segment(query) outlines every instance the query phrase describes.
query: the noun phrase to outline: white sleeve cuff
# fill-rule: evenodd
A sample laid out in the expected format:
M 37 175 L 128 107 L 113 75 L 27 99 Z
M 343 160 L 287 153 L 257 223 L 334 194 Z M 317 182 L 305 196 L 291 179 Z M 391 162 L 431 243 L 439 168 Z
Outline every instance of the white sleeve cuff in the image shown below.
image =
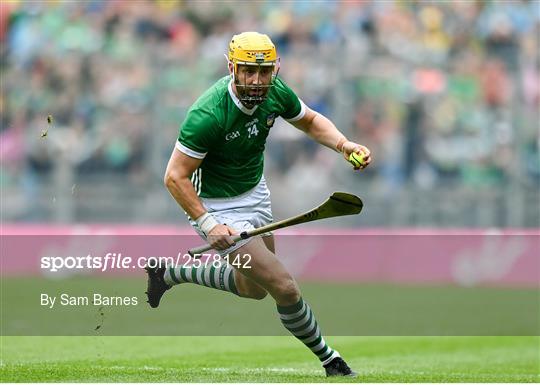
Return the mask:
M 294 117 L 289 119 L 284 119 L 288 122 L 294 122 L 299 120 L 303 118 L 306 112 L 306 107 L 302 100 L 300 99 L 299 99 L 301 107 L 301 109 L 299 113 Z
M 204 159 L 207 154 L 208 153 L 201 153 L 193 150 L 185 146 L 181 143 L 177 141 L 175 146 L 177 150 L 193 158 L 200 159 Z

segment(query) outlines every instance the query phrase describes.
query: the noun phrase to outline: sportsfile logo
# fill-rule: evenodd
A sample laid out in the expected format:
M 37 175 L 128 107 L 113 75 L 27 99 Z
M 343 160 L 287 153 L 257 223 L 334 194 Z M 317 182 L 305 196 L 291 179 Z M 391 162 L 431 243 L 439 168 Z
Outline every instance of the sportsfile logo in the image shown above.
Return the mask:
M 132 259 L 131 257 L 125 257 L 120 253 L 113 253 L 109 252 L 104 256 L 93 256 L 89 254 L 85 256 L 68 256 L 64 257 L 56 256 L 48 256 L 42 257 L 40 267 L 51 272 L 57 272 L 66 269 L 93 269 L 103 271 L 110 269 L 127 269 L 131 267 Z M 144 265 L 138 267 L 144 267 Z

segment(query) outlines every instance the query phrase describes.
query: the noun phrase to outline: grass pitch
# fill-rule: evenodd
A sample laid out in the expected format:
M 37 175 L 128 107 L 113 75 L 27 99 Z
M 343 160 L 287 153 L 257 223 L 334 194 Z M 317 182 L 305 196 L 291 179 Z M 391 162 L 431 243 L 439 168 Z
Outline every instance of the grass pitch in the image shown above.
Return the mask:
M 290 337 L 199 337 L 187 336 L 165 337 L 2 337 L 2 361 L 0 373 L 3 382 L 328 382 L 315 357 L 297 341 Z M 539 337 L 327 337 L 328 342 L 338 349 L 360 376 L 356 379 L 336 378 L 329 382 L 535 382 L 540 380 Z

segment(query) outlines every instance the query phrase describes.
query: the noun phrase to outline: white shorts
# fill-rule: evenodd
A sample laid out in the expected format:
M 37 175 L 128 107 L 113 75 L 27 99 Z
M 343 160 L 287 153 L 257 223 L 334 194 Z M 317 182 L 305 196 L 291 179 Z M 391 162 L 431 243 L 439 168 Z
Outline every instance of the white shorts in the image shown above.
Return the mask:
M 273 221 L 271 207 L 270 194 L 264 176 L 254 188 L 243 194 L 235 197 L 214 199 L 208 198 L 200 198 L 206 210 L 214 216 L 219 223 L 224 224 L 233 228 L 239 233 L 266 225 Z M 237 249 L 248 243 L 251 239 L 244 239 L 236 242 L 234 246 L 224 250 L 217 250 L 220 255 L 225 255 L 231 253 Z M 207 240 L 205 235 L 194 221 L 190 217 L 190 223 L 198 234 L 204 239 Z M 262 236 L 268 236 L 272 233 L 267 233 Z

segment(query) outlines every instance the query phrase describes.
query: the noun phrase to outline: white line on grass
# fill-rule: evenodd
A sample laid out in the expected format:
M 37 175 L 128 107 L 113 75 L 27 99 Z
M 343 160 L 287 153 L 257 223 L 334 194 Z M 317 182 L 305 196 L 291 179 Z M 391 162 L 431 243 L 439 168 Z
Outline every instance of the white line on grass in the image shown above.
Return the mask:
M 259 368 L 248 368 L 238 369 L 222 367 L 204 367 L 202 368 L 192 368 L 195 371 L 222 373 L 249 374 L 274 373 L 284 373 L 282 374 L 291 373 L 305 375 L 317 375 L 321 373 L 320 371 L 301 369 L 289 367 L 273 368 L 275 367 Z M 121 371 L 139 369 L 137 370 L 155 372 L 175 370 L 176 371 L 183 371 L 186 369 L 168 367 L 144 366 L 140 367 L 132 366 L 113 365 L 104 367 L 100 366 L 93 366 L 93 369 L 101 369 L 105 368 L 107 369 Z

